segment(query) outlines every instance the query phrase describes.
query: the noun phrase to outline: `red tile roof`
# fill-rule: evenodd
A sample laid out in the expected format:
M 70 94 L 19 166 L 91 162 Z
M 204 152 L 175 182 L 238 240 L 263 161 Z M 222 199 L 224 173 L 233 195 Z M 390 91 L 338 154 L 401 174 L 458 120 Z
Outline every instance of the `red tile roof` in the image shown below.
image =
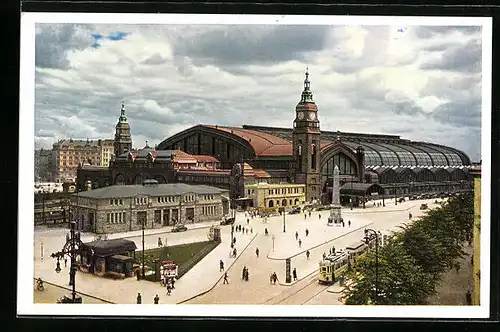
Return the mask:
M 205 127 L 222 131 L 235 135 L 247 141 L 251 145 L 257 156 L 292 156 L 292 143 L 289 141 L 267 133 L 247 129 L 232 127 L 215 126 L 209 125 L 204 125 Z

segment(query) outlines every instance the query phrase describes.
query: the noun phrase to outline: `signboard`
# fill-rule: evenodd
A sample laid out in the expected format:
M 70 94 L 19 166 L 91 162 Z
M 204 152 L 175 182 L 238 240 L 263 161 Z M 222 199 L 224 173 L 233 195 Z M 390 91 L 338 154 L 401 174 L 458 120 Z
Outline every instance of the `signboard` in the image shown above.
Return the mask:
M 286 260 L 286 283 L 291 283 L 291 260 L 292 259 L 288 258 Z

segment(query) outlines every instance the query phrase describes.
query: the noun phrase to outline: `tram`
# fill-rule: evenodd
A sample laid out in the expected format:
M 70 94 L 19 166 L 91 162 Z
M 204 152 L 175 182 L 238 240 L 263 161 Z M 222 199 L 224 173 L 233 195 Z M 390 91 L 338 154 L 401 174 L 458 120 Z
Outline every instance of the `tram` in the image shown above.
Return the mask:
M 355 268 L 357 260 L 362 257 L 368 252 L 375 248 L 377 237 L 379 242 L 380 247 L 383 245 L 382 240 L 382 234 L 377 232 L 377 236 L 373 235 L 370 235 L 366 240 L 353 243 L 345 248 L 345 250 L 340 250 L 333 254 L 326 256 L 325 259 L 321 260 L 319 264 L 319 275 L 318 280 L 320 284 L 331 284 L 335 283 L 338 277 Z

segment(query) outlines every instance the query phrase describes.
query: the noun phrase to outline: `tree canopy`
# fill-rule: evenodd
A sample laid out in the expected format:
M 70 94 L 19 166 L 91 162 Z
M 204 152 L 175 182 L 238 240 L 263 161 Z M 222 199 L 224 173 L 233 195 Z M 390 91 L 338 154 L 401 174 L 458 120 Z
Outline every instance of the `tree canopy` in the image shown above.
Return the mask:
M 443 272 L 453 267 L 456 259 L 461 257 L 465 254 L 463 250 L 465 241 L 471 241 L 473 226 L 473 194 L 467 193 L 450 199 L 437 208 L 429 211 L 423 216 L 397 230 L 391 240 L 383 247 L 379 248 L 378 257 L 379 262 L 377 275 L 375 251 L 371 251 L 364 257 L 358 260 L 355 270 L 350 272 L 348 276 L 350 280 L 344 290 L 343 295 L 346 304 L 353 304 L 414 305 L 425 304 L 428 297 L 433 294 Z M 378 296 L 374 290 L 377 283 Z

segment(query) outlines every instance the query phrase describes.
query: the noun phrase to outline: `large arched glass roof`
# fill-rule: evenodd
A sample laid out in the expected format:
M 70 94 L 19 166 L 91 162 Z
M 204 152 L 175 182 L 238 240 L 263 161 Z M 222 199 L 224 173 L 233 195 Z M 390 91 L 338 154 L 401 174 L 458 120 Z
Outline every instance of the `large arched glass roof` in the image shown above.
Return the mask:
M 359 146 L 364 147 L 365 159 L 365 165 L 370 166 L 401 166 L 405 167 L 412 166 L 421 166 L 425 167 L 440 166 L 461 166 L 471 164 L 466 155 L 457 150 L 434 144 L 406 141 L 402 141 L 401 144 L 391 141 L 372 141 L 368 142 L 364 141 L 350 141 L 342 140 L 342 143 L 348 146 L 354 151 Z

